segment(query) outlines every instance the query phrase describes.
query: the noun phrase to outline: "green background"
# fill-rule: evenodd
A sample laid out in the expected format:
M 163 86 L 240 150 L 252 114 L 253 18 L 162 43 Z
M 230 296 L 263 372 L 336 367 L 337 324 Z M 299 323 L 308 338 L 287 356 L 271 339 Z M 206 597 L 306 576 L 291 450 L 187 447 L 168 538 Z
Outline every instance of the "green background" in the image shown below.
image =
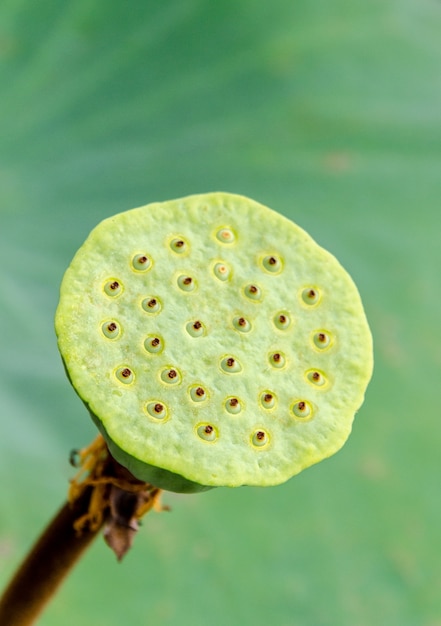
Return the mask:
M 65 377 L 54 340 L 53 319 L 61 277 L 74 253 L 97 222 L 114 213 L 154 201 L 217 190 L 245 194 L 289 216 L 338 257 L 359 285 L 375 340 L 376 372 L 348 443 L 340 453 L 281 486 L 267 489 L 220 489 L 196 496 L 165 495 L 172 512 L 147 516 L 131 553 L 119 565 L 100 537 L 75 570 L 41 620 L 41 626 L 108 626 L 156 624 L 162 626 L 248 625 L 301 626 L 439 626 L 441 622 L 440 386 L 441 250 L 441 4 L 434 0 L 278 0 L 265 3 L 247 0 L 110 1 L 106 0 L 1 0 L 0 21 L 0 584 L 4 583 L 50 516 L 63 501 L 72 471 L 67 462 L 69 449 L 89 443 L 96 431 Z

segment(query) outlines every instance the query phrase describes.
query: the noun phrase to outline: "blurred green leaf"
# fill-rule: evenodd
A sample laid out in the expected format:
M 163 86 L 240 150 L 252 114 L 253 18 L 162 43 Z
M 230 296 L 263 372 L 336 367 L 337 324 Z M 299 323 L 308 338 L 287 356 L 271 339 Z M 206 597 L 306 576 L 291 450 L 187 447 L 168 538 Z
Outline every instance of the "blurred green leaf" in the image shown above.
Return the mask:
M 100 539 L 87 554 L 40 621 L 43 626 L 146 624 L 196 626 L 228 624 L 338 626 L 437 626 L 441 625 L 440 517 L 439 485 L 440 409 L 438 382 L 441 366 L 438 327 L 441 311 L 440 267 L 441 127 L 441 4 L 433 0 L 335 0 L 278 0 L 261 4 L 247 0 L 171 0 L 166 3 L 105 0 L 4 0 L 0 7 L 0 257 L 2 286 L 0 300 L 0 480 L 2 485 L 0 527 L 0 584 L 5 582 L 38 533 L 65 497 L 70 470 L 67 463 L 69 449 L 85 445 L 94 435 L 94 427 L 64 376 L 52 329 L 60 279 L 73 254 L 96 223 L 110 214 L 154 201 L 214 190 L 243 193 L 291 217 L 338 257 L 359 285 L 373 330 L 376 349 L 376 372 L 348 444 L 339 454 L 280 487 L 268 489 L 217 490 L 197 496 L 165 495 L 174 512 L 149 515 L 126 562 L 119 566 Z

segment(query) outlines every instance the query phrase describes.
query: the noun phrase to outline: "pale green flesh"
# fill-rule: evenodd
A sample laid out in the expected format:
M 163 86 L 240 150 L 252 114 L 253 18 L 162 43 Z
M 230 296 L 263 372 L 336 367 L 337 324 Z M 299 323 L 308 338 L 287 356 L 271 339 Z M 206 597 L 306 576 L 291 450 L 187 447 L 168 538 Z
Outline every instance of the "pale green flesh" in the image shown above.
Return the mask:
M 114 442 L 108 435 L 99 419 L 91 413 L 91 417 L 96 424 L 107 443 L 112 456 L 121 464 L 127 468 L 130 472 L 140 480 L 150 483 L 162 489 L 182 493 L 194 493 L 208 490 L 215 487 L 206 486 L 189 480 L 180 475 L 159 467 L 140 461 L 126 452 L 117 445 Z
M 372 340 L 357 289 L 335 258 L 316 244 L 303 230 L 277 213 L 247 198 L 221 192 L 150 205 L 117 215 L 98 225 L 75 256 L 63 279 L 56 323 L 59 347 L 72 383 L 124 464 L 143 480 L 162 479 L 151 467 L 164 469 L 165 488 L 179 491 L 196 490 L 196 486 L 276 485 L 337 451 L 349 436 L 354 415 L 360 406 L 372 372 Z M 159 312 L 147 312 L 141 303 L 153 297 L 162 304 Z M 107 336 L 103 331 L 111 321 L 117 324 L 117 337 Z M 319 301 L 306 305 L 303 295 L 313 289 Z M 272 408 L 266 408 L 261 397 L 270 392 L 276 401 Z M 117 296 L 108 295 L 108 285 L 116 280 L 121 288 Z M 246 296 L 247 285 L 257 286 L 260 299 Z M 146 256 L 148 269 L 140 272 L 135 258 Z M 296 414 L 298 403 L 304 402 L 310 413 L 304 417 Z M 231 398 L 239 400 L 240 412 L 225 408 Z M 160 404 L 167 416 L 159 420 L 151 407 Z M 161 340 L 159 352 L 143 342 L 156 338 Z M 127 367 L 131 371 L 128 385 L 119 373 Z M 251 327 L 242 333 L 239 318 L 244 318 Z M 171 382 L 163 372 L 172 369 L 178 374 Z M 205 391 L 202 402 L 194 392 L 199 386 Z M 201 429 L 208 425 L 213 431 L 201 438 Z M 231 357 L 235 359 L 232 373 L 225 362 Z M 317 334 L 326 334 L 322 349 Z M 194 321 L 201 321 L 201 329 L 192 328 Z M 190 285 L 185 285 L 185 277 L 192 277 Z M 231 238 L 223 238 L 223 228 Z M 278 320 L 283 314 L 285 325 Z

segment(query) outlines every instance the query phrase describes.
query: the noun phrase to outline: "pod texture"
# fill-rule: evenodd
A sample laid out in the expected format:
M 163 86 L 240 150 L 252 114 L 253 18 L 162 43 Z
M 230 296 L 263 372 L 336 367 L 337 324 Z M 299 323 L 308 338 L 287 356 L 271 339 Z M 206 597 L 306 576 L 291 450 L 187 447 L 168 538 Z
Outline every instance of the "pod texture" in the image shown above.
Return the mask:
M 100 222 L 76 254 L 63 279 L 55 323 L 59 348 L 71 383 L 84 402 L 115 457 L 137 477 L 172 491 L 193 492 L 217 486 L 272 485 L 282 483 L 303 469 L 337 452 L 349 436 L 354 415 L 360 406 L 372 372 L 372 340 L 358 291 L 349 275 L 332 255 L 316 244 L 306 232 L 281 215 L 245 197 L 224 193 L 212 193 L 149 205 L 119 214 Z

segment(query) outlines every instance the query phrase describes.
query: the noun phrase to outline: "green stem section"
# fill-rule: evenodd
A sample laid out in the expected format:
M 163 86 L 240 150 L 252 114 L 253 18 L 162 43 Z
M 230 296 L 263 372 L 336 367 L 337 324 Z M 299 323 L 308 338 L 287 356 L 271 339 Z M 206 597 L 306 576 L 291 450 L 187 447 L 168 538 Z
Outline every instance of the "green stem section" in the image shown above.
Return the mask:
M 91 543 L 101 528 L 91 530 L 86 526 L 79 535 L 74 528 L 74 522 L 88 512 L 92 491 L 92 487 L 87 487 L 78 499 L 71 504 L 67 503 L 62 507 L 45 530 L 23 562 L 6 589 L 0 600 L 0 624 L 4 626 L 29 626 L 35 623 L 41 612 L 57 590 L 76 562 Z

